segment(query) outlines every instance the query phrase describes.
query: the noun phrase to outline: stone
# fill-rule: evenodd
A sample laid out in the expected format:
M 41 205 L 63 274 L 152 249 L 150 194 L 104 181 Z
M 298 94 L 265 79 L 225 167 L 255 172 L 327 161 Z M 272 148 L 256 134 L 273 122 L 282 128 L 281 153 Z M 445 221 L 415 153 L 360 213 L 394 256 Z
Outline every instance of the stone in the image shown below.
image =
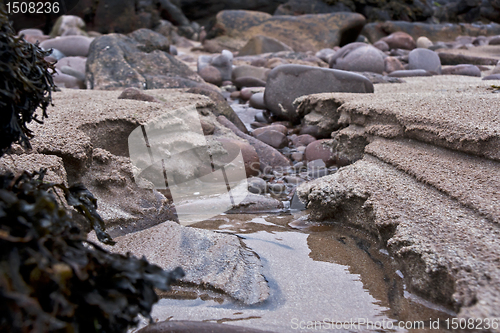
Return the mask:
M 312 136 L 317 139 L 323 138 L 322 136 L 324 135 L 329 136 L 331 132 L 331 131 L 327 133 L 322 133 L 321 129 L 318 126 L 314 125 L 302 125 L 300 129 L 299 135 L 308 134 Z
M 53 80 L 57 87 L 62 88 L 79 89 L 83 89 L 85 86 L 83 81 L 71 75 L 65 74 L 57 68 L 56 71 L 53 75 Z
M 221 72 L 216 68 L 214 66 L 208 65 L 199 70 L 198 73 L 206 82 L 214 84 L 218 86 L 222 85 L 222 79 Z
M 255 137 L 267 131 L 274 130 L 272 131 L 277 131 L 285 135 L 287 134 L 288 130 L 286 126 L 278 124 L 273 124 L 271 125 L 258 128 L 252 131 L 252 135 Z
M 389 73 L 400 70 L 404 70 L 404 66 L 403 65 L 399 60 L 398 58 L 390 56 L 389 56 L 384 59 L 384 69 L 386 73 Z
M 252 193 L 257 194 L 265 194 L 266 192 L 267 187 L 266 185 L 266 181 L 261 178 L 257 177 L 251 177 L 247 179 L 248 186 L 248 190 Z
M 339 70 L 297 65 L 282 65 L 274 69 L 269 73 L 265 91 L 264 98 L 267 108 L 274 114 L 287 120 L 298 123 L 303 116 L 296 113 L 296 106 L 293 105 L 293 101 L 298 97 L 311 94 L 326 92 L 340 92 L 369 93 L 373 93 L 373 84 L 367 79 L 361 75 Z
M 14 154 L 9 155 L 5 155 L 0 158 L 0 172 L 3 174 L 9 173 L 20 174 L 25 171 L 30 172 L 39 171 L 41 167 L 47 170 L 47 171 L 44 177 L 44 181 L 52 182 L 68 186 L 68 182 L 67 175 L 62 158 L 54 155 L 48 155 L 33 153 L 35 154 L 22 154 L 18 155 Z
M 60 68 L 60 72 L 74 77 L 80 82 L 82 82 L 80 84 L 84 89 L 85 83 L 85 73 L 79 71 L 74 68 L 67 66 L 63 66 Z
M 270 293 L 267 283 L 262 273 L 262 265 L 257 255 L 243 246 L 237 236 L 183 226 L 171 221 L 166 221 L 151 228 L 115 238 L 116 244 L 112 246 L 103 246 L 112 252 L 126 255 L 127 251 L 133 255 L 139 257 L 145 256 L 148 261 L 161 267 L 166 270 L 172 270 L 179 266 L 183 269 L 186 275 L 180 280 L 184 282 L 218 289 L 247 305 L 260 303 L 268 298 Z M 224 261 L 223 267 L 219 264 Z
M 284 206 L 282 202 L 274 198 L 250 193 L 246 198 L 232 209 L 227 212 L 230 214 L 246 214 L 269 213 L 267 212 L 275 213 L 283 211 Z
M 352 9 L 341 2 L 337 2 L 333 4 L 320 0 L 311 0 L 307 1 L 297 0 L 288 0 L 286 3 L 280 4 L 274 13 L 274 15 L 293 15 L 316 14 L 320 14 L 336 12 L 352 12 Z
M 331 144 L 331 139 L 324 139 L 318 140 L 312 142 L 307 146 L 304 154 L 305 160 L 310 161 L 320 160 L 328 167 L 329 167 L 335 164 L 337 156 L 336 152 L 333 151 Z
M 236 66 L 232 71 L 232 76 L 231 78 L 233 81 L 239 78 L 244 77 L 253 77 L 260 80 L 265 81 L 270 70 L 266 68 L 253 66 L 249 65 L 243 65 L 241 66 Z
M 134 87 L 140 89 L 187 88 L 198 86 L 204 83 L 203 79 L 195 73 L 186 65 L 168 53 L 169 43 L 167 38 L 151 30 L 141 29 L 127 35 L 116 34 L 104 35 L 95 39 L 91 46 L 87 62 L 86 84 L 88 89 L 116 89 L 124 87 Z
M 361 33 L 368 37 L 369 41 L 373 43 L 387 36 L 394 32 L 402 31 L 408 34 L 415 40 L 424 35 L 433 42 L 444 41 L 452 41 L 457 37 L 462 35 L 469 36 L 478 36 L 482 35 L 487 36 L 496 35 L 500 35 L 500 24 L 495 23 L 483 24 L 476 24 L 462 23 L 458 24 L 448 23 L 434 24 L 419 22 L 390 21 L 380 22 L 369 23 L 365 25 Z
M 222 81 L 227 81 L 231 80 L 232 65 L 233 55 L 230 51 L 226 50 L 223 50 L 221 54 L 216 56 L 212 58 L 210 64 L 215 67 L 220 71 L 222 79 Z
M 382 40 L 380 40 L 376 42 L 372 45 L 383 52 L 389 51 L 390 49 L 389 45 L 384 41 Z
M 384 69 L 384 59 L 386 55 L 381 51 L 373 46 L 362 43 L 351 43 L 341 48 L 334 56 L 330 58 L 330 62 L 329 64 L 330 68 L 350 71 L 383 73 Z
M 245 133 L 247 133 L 247 129 L 241 120 L 235 112 L 221 93 L 207 87 L 200 86 L 194 87 L 186 91 L 189 93 L 203 95 L 208 97 L 212 100 L 216 107 L 212 111 L 215 116 L 223 115 L 230 121 L 239 129 Z
M 481 73 L 480 69 L 476 66 L 474 65 L 462 64 L 464 65 L 459 65 L 447 67 L 442 69 L 442 74 L 445 75 L 459 75 L 472 76 L 481 77 Z
M 224 35 L 234 39 L 246 41 L 257 35 L 261 35 L 277 39 L 297 51 L 317 51 L 321 49 L 347 43 L 354 41 L 365 23 L 365 18 L 361 14 L 343 12 L 339 13 L 295 16 L 272 16 L 265 13 L 240 10 L 223 10 L 217 14 L 214 26 L 209 33 L 215 37 Z
M 316 138 L 311 135 L 307 134 L 302 134 L 291 140 L 293 144 L 296 147 L 304 146 L 308 146 L 311 142 L 316 141 Z
M 416 42 L 416 47 L 418 48 L 422 48 L 427 49 L 433 46 L 433 42 L 428 38 L 424 36 L 422 36 L 418 38 Z
M 500 80 L 500 74 L 490 74 L 492 75 L 488 75 L 482 78 L 482 80 Z
M 180 321 L 176 320 L 174 321 L 167 321 L 151 324 L 137 331 L 137 333 L 164 333 L 181 332 L 185 333 L 204 332 L 233 333 L 272 333 L 269 331 L 264 331 L 240 326 L 209 322 L 191 321 Z
M 238 136 L 248 141 L 255 149 L 258 155 L 260 162 L 260 170 L 264 173 L 269 173 L 272 169 L 277 168 L 290 167 L 290 161 L 285 157 L 276 149 L 251 136 L 246 134 L 241 131 L 223 116 L 220 116 L 216 118 L 221 124 L 228 128 L 232 131 Z
M 286 136 L 282 133 L 274 130 L 269 130 L 255 136 L 256 138 L 257 139 L 277 149 L 280 149 L 285 147 L 288 146 L 288 140 Z
M 40 47 L 46 50 L 52 49 L 56 49 L 63 53 L 66 56 L 79 56 L 86 57 L 89 55 L 89 51 L 90 45 L 94 39 L 89 37 L 81 36 L 64 36 L 62 37 L 58 37 L 53 39 L 49 39 L 40 43 Z
M 336 52 L 336 51 L 330 48 L 324 48 L 317 52 L 316 52 L 315 56 L 319 58 L 324 61 L 324 62 L 329 63 L 330 59 Z
M 71 15 L 61 15 L 54 24 L 50 33 L 50 37 L 65 36 L 77 35 L 84 36 L 88 36 L 85 30 L 85 23 L 83 19 L 77 16 Z
M 86 62 L 87 58 L 83 57 L 65 57 L 61 59 L 56 63 L 56 68 L 61 69 L 65 66 L 70 67 L 84 74 L 85 76 L 86 66 Z
M 140 90 L 136 88 L 125 88 L 122 92 L 118 97 L 118 99 L 127 99 L 143 101 L 161 103 L 161 101 L 160 101 L 153 96 L 147 94 Z
M 440 58 L 436 52 L 426 49 L 417 48 L 410 52 L 408 58 L 409 70 L 418 69 L 423 69 L 437 74 L 441 74 L 441 63 Z
M 256 55 L 264 53 L 271 53 L 283 51 L 287 51 L 291 52 L 294 50 L 287 45 L 274 38 L 258 35 L 253 37 L 239 50 L 238 55 L 239 56 Z
M 253 87 L 245 87 L 247 88 L 242 88 L 240 92 L 240 98 L 245 101 L 249 100 L 252 96 L 255 92 L 256 93 Z
M 416 44 L 412 36 L 411 36 L 407 33 L 402 31 L 398 31 L 398 32 L 391 33 L 390 35 L 381 39 L 381 41 L 382 41 L 386 42 L 390 49 L 401 49 L 412 50 L 416 48 Z
M 264 93 L 257 93 L 253 94 L 249 101 L 250 106 L 254 108 L 259 109 L 266 110 L 266 106 L 264 100 Z
M 266 82 L 262 80 L 252 77 L 239 77 L 233 81 L 234 85 L 239 89 L 243 88 L 244 87 L 264 87 L 266 86 Z
M 499 59 L 491 55 L 487 56 L 480 56 L 470 55 L 458 53 L 445 52 L 441 50 L 438 53 L 442 65 L 456 65 L 461 64 L 484 65 L 489 66 L 496 65 Z M 461 49 L 456 51 L 462 51 Z
M 238 152 L 232 150 L 238 147 L 241 152 L 244 161 L 245 171 L 248 177 L 255 176 L 259 175 L 260 163 L 260 159 L 254 147 L 248 143 L 244 141 L 231 138 L 221 137 L 216 137 L 217 141 L 221 142 L 226 150 L 228 150 L 230 156 L 236 156 Z
M 488 44 L 489 45 L 500 45 L 500 35 L 496 36 L 494 36 L 489 39 Z
M 397 70 L 392 72 L 387 75 L 390 77 L 409 77 L 426 76 L 430 76 L 434 75 L 430 72 L 423 69 L 414 69 L 412 70 Z

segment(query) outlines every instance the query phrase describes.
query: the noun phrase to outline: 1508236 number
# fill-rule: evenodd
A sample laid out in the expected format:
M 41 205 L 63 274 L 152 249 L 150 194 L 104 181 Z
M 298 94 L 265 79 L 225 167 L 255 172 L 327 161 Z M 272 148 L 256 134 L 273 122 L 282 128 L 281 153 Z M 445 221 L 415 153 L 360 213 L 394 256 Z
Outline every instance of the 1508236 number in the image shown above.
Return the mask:
M 52 3 L 50 2 L 8 2 L 6 5 L 8 14 L 15 14 L 19 13 L 26 14 L 28 13 L 33 14 L 44 14 L 59 13 L 60 9 L 58 1 Z
M 476 318 L 478 319 L 470 318 L 467 319 L 463 318 L 455 318 L 449 319 L 449 318 L 445 320 L 446 324 L 446 328 L 454 330 L 459 329 L 474 329 L 474 330 L 478 329 L 485 330 L 492 329 L 497 330 L 500 326 L 500 318 Z

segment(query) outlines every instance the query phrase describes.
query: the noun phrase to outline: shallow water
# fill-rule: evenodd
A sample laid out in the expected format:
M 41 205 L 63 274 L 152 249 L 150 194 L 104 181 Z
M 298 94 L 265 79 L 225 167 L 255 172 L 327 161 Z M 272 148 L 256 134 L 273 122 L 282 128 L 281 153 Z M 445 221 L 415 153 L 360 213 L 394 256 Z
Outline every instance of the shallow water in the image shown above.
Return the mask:
M 188 320 L 222 322 L 276 332 L 313 331 L 330 331 L 336 327 L 342 331 L 407 331 L 398 327 L 399 322 L 409 325 L 406 321 L 423 321 L 427 329 L 430 320 L 445 319 L 454 315 L 451 311 L 421 300 L 406 291 L 402 276 L 385 249 L 381 248 L 374 239 L 365 233 L 335 224 L 326 225 L 307 221 L 307 212 L 291 214 L 263 214 L 259 215 L 241 214 L 224 214 L 191 226 L 239 235 L 246 246 L 258 254 L 264 267 L 264 275 L 268 281 L 271 291 L 269 299 L 261 304 L 249 306 L 239 303 L 216 291 L 210 290 L 197 290 L 187 286 L 177 286 L 173 292 L 164 295 L 153 309 L 152 315 L 155 320 Z M 368 321 L 373 322 L 375 326 L 361 325 Z M 383 325 L 386 329 L 376 329 Z M 429 330 L 412 330 L 412 332 Z

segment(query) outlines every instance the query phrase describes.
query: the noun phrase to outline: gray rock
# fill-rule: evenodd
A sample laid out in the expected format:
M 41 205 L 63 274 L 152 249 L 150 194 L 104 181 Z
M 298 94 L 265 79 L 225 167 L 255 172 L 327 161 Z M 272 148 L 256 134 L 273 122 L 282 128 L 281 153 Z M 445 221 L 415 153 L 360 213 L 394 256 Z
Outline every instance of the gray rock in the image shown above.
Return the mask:
M 283 65 L 275 68 L 269 73 L 265 91 L 264 98 L 267 108 L 276 115 L 284 118 L 293 122 L 299 122 L 303 115 L 296 114 L 296 106 L 293 105 L 293 101 L 298 97 L 311 94 L 326 92 L 340 92 L 371 93 L 374 91 L 373 84 L 367 79 L 361 75 L 340 70 L 321 68 L 299 65 Z
M 181 281 L 195 284 L 201 287 L 207 286 L 221 290 L 230 296 L 246 304 L 257 304 L 269 298 L 269 288 L 267 282 L 262 273 L 262 265 L 257 255 L 243 246 L 238 237 L 233 235 L 218 233 L 212 231 L 182 226 L 174 222 L 167 221 L 148 229 L 114 238 L 117 244 L 113 246 L 105 246 L 112 252 L 124 254 L 129 252 L 138 257 L 145 256 L 149 262 L 153 263 L 167 270 L 171 270 L 178 266 L 182 267 L 186 275 Z
M 266 82 L 262 80 L 252 77 L 239 77 L 233 81 L 234 85 L 239 89 L 243 88 L 244 87 L 264 87 L 266 86 Z
M 248 189 L 251 193 L 258 194 L 262 194 L 266 193 L 266 181 L 261 178 L 257 177 L 252 177 L 247 179 L 248 185 Z
M 285 135 L 286 135 L 288 130 L 287 130 L 286 126 L 279 124 L 273 124 L 271 125 L 259 128 L 256 129 L 252 131 L 252 135 L 255 136 L 257 136 L 267 131 L 271 131 L 272 130 L 280 132 Z
M 265 110 L 266 108 L 266 106 L 264 100 L 264 93 L 256 93 L 254 94 L 253 94 L 249 101 L 250 106 L 257 109 L 261 109 Z
M 400 70 L 394 71 L 388 74 L 389 77 L 406 77 L 425 76 L 430 76 L 434 75 L 430 72 L 423 69 L 414 69 L 412 70 Z
M 214 84 L 218 86 L 222 85 L 222 77 L 220 72 L 216 67 L 209 65 L 208 66 L 204 66 L 201 70 L 198 71 L 198 73 L 206 82 Z
M 324 48 L 317 52 L 316 52 L 315 56 L 319 58 L 325 62 L 328 63 L 330 62 L 330 58 L 336 53 L 336 51 L 330 48 Z
M 241 65 L 243 66 L 238 66 L 233 69 L 232 72 L 232 79 L 233 81 L 239 78 L 244 77 L 253 77 L 260 80 L 265 81 L 270 70 L 266 68 L 253 66 L 249 65 Z
M 411 36 L 407 33 L 400 31 L 392 33 L 388 36 L 381 39 L 381 41 L 386 42 L 390 49 L 401 49 L 412 50 L 416 48 L 416 44 L 412 36 Z
M 82 73 L 85 73 L 86 69 L 86 62 L 87 58 L 83 57 L 65 57 L 63 58 L 58 60 L 56 64 L 56 68 L 60 69 L 64 66 L 70 67 Z
M 62 52 L 65 56 L 81 56 L 86 57 L 89 53 L 90 44 L 92 43 L 93 39 L 88 37 L 82 36 L 64 36 L 56 38 L 47 40 L 40 43 L 40 47 L 46 50 L 53 48 L 58 50 Z
M 334 148 L 333 150 L 332 139 L 322 139 L 324 140 L 319 140 L 311 142 L 307 147 L 305 151 L 305 159 L 308 161 L 315 161 L 316 165 L 321 162 L 328 167 L 333 166 L 336 162 L 337 154 Z M 308 163 L 308 168 L 310 168 L 310 163 Z
M 383 52 L 373 46 L 362 43 L 351 43 L 341 48 L 330 60 L 329 64 L 331 68 L 350 71 L 383 73 L 384 69 L 384 59 L 386 56 Z
M 134 87 L 140 89 L 180 88 L 193 87 L 202 84 L 203 80 L 186 65 L 168 53 L 169 47 L 169 40 L 162 35 L 147 29 L 140 29 L 128 35 L 112 34 L 97 37 L 91 45 L 87 62 L 86 84 L 88 89 L 115 89 L 121 87 Z
M 439 55 L 433 51 L 426 49 L 417 48 L 413 50 L 409 53 L 408 59 L 409 63 L 409 70 L 418 69 L 422 69 L 439 74 L 441 74 L 441 63 Z
M 477 66 L 473 65 L 463 64 L 461 65 L 452 66 L 445 68 L 442 69 L 442 74 L 445 75 L 459 75 L 472 76 L 481 77 L 481 72 L 480 70 Z

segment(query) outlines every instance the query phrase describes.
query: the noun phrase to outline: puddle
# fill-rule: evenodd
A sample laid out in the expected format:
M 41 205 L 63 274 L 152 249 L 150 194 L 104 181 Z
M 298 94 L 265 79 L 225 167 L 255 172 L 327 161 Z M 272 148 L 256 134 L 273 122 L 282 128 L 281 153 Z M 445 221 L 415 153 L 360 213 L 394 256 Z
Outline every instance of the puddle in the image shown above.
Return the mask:
M 269 299 L 258 305 L 246 306 L 214 291 L 196 290 L 187 286 L 179 286 L 172 292 L 162 298 L 153 308 L 152 315 L 155 320 L 185 320 L 223 322 L 275 332 L 312 331 L 329 331 L 335 329 L 350 332 L 369 331 L 404 332 L 409 330 L 398 328 L 398 322 L 422 322 L 427 329 L 421 330 L 410 329 L 414 332 L 428 331 L 430 320 L 444 319 L 454 316 L 452 312 L 421 299 L 407 292 L 401 274 L 385 249 L 379 247 L 374 239 L 360 231 L 340 226 L 308 223 L 306 212 L 292 214 L 263 214 L 259 215 L 241 214 L 224 214 L 191 226 L 238 235 L 247 246 L 260 256 L 264 269 L 264 275 L 268 281 L 271 291 Z M 368 321 L 373 322 L 372 327 L 361 324 Z

